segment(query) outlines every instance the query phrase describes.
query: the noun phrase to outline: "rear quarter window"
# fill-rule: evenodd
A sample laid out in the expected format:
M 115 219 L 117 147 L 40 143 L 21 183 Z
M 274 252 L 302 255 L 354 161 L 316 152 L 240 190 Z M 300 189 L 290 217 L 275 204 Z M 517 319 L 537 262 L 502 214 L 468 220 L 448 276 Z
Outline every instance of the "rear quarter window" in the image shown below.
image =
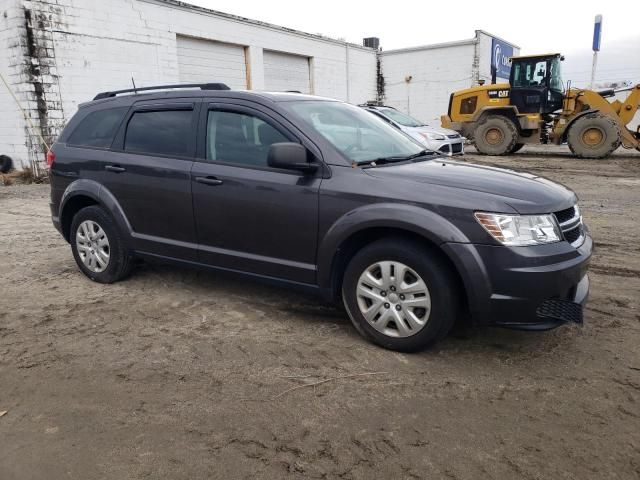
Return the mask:
M 67 144 L 75 146 L 86 146 L 91 147 L 106 148 L 110 147 L 116 132 L 129 107 L 116 108 L 96 111 L 89 113 L 79 124 L 70 135 Z

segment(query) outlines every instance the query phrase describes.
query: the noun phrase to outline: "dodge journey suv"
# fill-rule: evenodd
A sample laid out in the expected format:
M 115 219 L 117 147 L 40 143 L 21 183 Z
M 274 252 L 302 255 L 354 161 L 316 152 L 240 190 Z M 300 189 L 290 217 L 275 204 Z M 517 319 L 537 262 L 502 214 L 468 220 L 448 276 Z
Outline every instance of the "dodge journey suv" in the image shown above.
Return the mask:
M 355 328 L 366 338 L 387 348 L 403 351 L 418 350 L 444 337 L 458 318 L 470 319 L 476 324 L 540 330 L 582 320 L 582 307 L 588 296 L 587 266 L 593 247 L 572 190 L 535 175 L 447 160 L 363 109 L 339 101 L 292 93 L 265 93 L 229 90 L 223 83 L 157 87 L 101 93 L 77 110 L 47 157 L 51 175 L 51 210 L 54 225 L 69 243 L 78 268 L 95 282 L 112 283 L 129 275 L 136 257 L 235 272 L 314 291 L 331 301 L 341 301 Z

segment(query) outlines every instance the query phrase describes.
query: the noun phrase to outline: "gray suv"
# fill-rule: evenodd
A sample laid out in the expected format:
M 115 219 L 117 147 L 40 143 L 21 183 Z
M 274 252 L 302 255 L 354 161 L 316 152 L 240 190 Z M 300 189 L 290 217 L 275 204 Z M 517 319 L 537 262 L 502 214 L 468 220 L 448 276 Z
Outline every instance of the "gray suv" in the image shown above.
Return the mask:
M 534 330 L 547 329 L 569 322 L 580 322 L 588 291 L 587 267 L 593 243 L 582 221 L 575 194 L 567 188 L 534 175 L 446 160 L 423 147 L 369 112 L 343 102 L 300 94 L 233 91 L 221 84 L 154 87 L 103 93 L 79 108 L 48 155 L 51 178 L 51 210 L 54 225 L 69 243 L 79 269 L 95 282 L 112 283 L 130 274 L 135 257 L 239 273 L 318 293 L 329 301 L 340 301 L 360 334 L 385 348 L 414 352 L 444 337 L 459 317 L 480 324 Z

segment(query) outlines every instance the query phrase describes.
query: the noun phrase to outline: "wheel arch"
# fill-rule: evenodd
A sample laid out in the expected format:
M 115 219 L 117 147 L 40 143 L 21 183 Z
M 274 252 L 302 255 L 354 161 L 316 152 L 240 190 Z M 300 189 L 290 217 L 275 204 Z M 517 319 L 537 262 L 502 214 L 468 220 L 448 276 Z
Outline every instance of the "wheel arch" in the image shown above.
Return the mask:
M 94 181 L 86 179 L 80 179 L 70 184 L 65 191 L 60 202 L 59 214 L 61 230 L 64 238 L 68 243 L 70 240 L 70 231 L 74 215 L 83 208 L 93 205 L 97 205 L 103 208 L 112 215 L 118 227 L 123 234 L 130 235 L 132 231 L 131 227 L 121 207 L 111 192 L 106 189 L 100 184 Z
M 437 253 L 450 267 L 461 287 L 461 291 L 466 301 L 463 278 L 455 263 L 441 247 L 446 242 L 468 242 L 467 237 L 456 227 L 440 216 L 416 206 L 407 205 L 399 210 L 397 205 L 387 206 L 375 205 L 361 208 L 361 211 L 351 212 L 337 221 L 327 234 L 319 249 L 318 260 L 318 283 L 321 289 L 326 292 L 329 299 L 336 301 L 340 296 L 343 274 L 350 260 L 362 248 L 382 238 L 400 237 L 412 240 Z

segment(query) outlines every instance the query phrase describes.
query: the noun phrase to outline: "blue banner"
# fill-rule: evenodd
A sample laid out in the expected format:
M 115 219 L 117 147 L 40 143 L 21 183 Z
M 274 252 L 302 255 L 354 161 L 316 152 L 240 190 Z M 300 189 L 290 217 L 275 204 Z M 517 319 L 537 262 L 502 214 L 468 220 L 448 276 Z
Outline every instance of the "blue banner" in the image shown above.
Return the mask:
M 492 41 L 492 70 L 495 69 L 497 79 L 498 78 L 505 79 L 509 79 L 511 68 L 510 56 L 511 58 L 514 53 L 514 47 L 511 45 L 499 39 L 493 38 Z
M 595 53 L 596 52 L 600 51 L 601 38 L 602 28 L 602 16 L 598 14 L 595 18 L 594 29 L 592 49 Z

